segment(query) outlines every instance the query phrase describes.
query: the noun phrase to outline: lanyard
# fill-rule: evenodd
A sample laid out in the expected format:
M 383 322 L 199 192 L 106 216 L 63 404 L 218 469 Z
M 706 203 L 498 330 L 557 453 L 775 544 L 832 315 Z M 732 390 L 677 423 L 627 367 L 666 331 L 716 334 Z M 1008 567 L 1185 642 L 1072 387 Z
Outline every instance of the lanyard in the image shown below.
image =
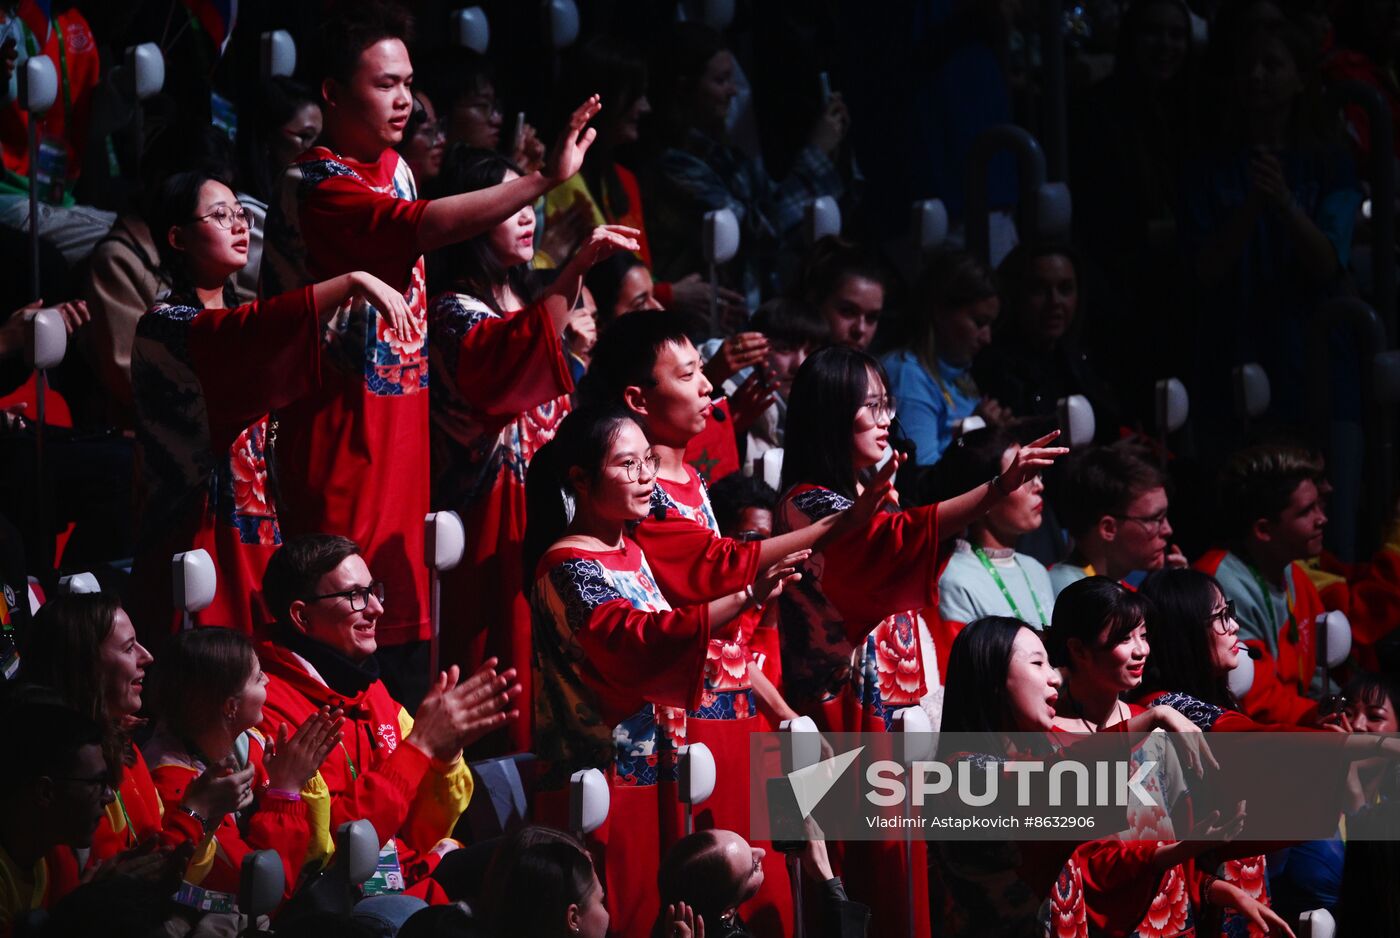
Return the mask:
M 974 553 L 1001 592 L 1010 607 L 1013 614 L 1016 618 L 1029 622 L 1021 613 L 1002 577 L 983 549 L 979 547 L 974 549 Z M 1042 628 L 1047 627 L 1049 624 L 1042 607 L 1025 571 L 1013 554 L 1013 562 L 1021 574 L 1033 603 Z
M 1284 578 L 1284 592 L 1287 623 L 1286 637 L 1297 649 L 1299 681 L 1305 688 L 1310 683 L 1309 675 L 1305 667 L 1305 658 L 1299 645 L 1300 633 L 1290 572 L 1285 569 Z M 1274 615 L 1271 590 L 1258 570 L 1250 563 L 1248 569 L 1260 590 L 1263 598 L 1263 607 L 1272 622 Z
M 358 777 L 358 771 L 354 761 L 351 756 L 342 738 L 339 743 L 341 749 L 344 754 L 351 781 L 356 781 Z
M 70 78 L 66 58 L 66 45 L 62 30 L 52 17 L 48 22 L 57 42 L 59 54 L 59 69 L 62 85 L 64 105 L 65 129 L 72 133 L 72 111 L 73 107 Z M 20 26 L 24 33 L 29 57 L 35 57 L 41 54 L 34 34 L 21 19 Z
M 132 822 L 125 806 L 123 798 L 119 790 L 115 792 L 115 800 L 119 807 L 121 814 L 126 826 L 128 845 L 134 846 L 138 843 Z

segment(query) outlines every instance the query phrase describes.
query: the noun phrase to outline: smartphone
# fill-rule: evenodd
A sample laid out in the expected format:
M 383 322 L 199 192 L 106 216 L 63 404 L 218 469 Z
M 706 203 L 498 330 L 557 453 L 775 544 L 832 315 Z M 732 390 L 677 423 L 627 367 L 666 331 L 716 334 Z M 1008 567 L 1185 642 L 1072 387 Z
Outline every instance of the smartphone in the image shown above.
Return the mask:
M 522 146 L 526 115 L 524 111 L 519 111 L 516 116 L 511 138 L 512 142 L 512 153 L 518 152 Z
M 767 779 L 766 790 L 770 837 L 774 849 L 786 855 L 801 853 L 806 849 L 806 828 L 799 809 L 791 781 L 785 776 Z
M 832 96 L 832 90 L 830 82 L 829 73 L 824 70 L 819 73 L 819 79 L 821 98 L 821 102 L 824 108 L 828 104 Z

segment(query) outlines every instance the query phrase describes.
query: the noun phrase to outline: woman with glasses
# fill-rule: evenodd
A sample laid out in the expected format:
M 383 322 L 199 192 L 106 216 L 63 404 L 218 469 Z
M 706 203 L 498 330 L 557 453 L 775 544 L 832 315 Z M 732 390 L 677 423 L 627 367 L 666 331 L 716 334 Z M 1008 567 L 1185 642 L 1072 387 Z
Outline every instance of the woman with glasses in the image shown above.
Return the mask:
M 937 649 L 927 617 L 937 620 L 939 571 L 947 559 L 940 547 L 944 531 L 960 531 L 1018 490 L 1066 450 L 1046 447 L 1054 433 L 1020 449 L 1006 470 L 939 504 L 901 511 L 893 494 L 870 522 L 822 547 L 802 564 L 803 578 L 781 597 L 779 609 L 784 693 L 799 712 L 813 716 L 821 729 L 835 732 L 884 731 L 900 708 L 923 707 L 937 728 L 941 707 Z M 780 533 L 804 528 L 852 505 L 867 487 L 888 479 L 903 459 L 889 452 L 889 432 L 895 408 L 882 367 L 868 354 L 844 345 L 824 348 L 805 360 L 793 381 L 788 413 L 780 500 L 774 529 Z M 905 902 L 890 890 L 904 883 L 903 858 L 895 843 L 848 845 L 840 851 L 851 894 L 871 903 L 875 934 L 905 934 Z M 926 896 L 919 892 L 915 908 L 924 907 Z M 927 915 L 916 914 L 916 924 L 927 922 Z
M 231 626 L 249 634 L 271 620 L 259 597 L 266 561 L 281 539 L 268 472 L 267 448 L 275 432 L 267 414 L 292 402 L 315 386 L 321 366 L 321 331 L 350 298 L 364 298 L 407 327 L 408 310 L 401 295 L 367 273 L 346 274 L 276 298 L 238 306 L 233 301 L 229 279 L 246 263 L 249 244 L 248 213 L 223 181 L 193 170 L 168 177 L 159 189 L 152 223 L 171 290 L 139 321 L 132 359 L 133 388 L 150 489 L 134 568 L 140 605 L 133 610 L 142 635 L 164 635 L 176 625 L 169 601 L 170 555 L 198 547 L 209 551 L 220 580 L 213 604 L 194 616 L 198 624 Z
M 521 547 L 526 528 L 525 474 L 534 453 L 550 439 L 569 408 L 573 382 L 562 340 L 590 314 L 576 303 L 586 273 L 598 262 L 636 248 L 636 230 L 615 225 L 595 228 L 581 250 L 548 282 L 528 266 L 535 253 L 535 213 L 528 205 L 484 233 L 441 250 L 431 268 L 443 275 L 428 306 L 433 507 L 458 511 L 466 526 L 468 554 L 443 580 L 444 661 L 470 667 L 492 655 L 521 672 L 525 694 L 529 695 L 530 623 L 521 563 Z M 443 195 L 480 191 L 520 177 L 519 167 L 491 151 L 454 149 L 444 165 L 439 187 Z M 509 752 L 530 749 L 529 719 L 512 724 Z
M 429 189 L 438 177 L 441 171 L 446 140 L 446 135 L 432 101 L 422 89 L 413 88 L 413 106 L 401 141 L 395 148 L 408 164 L 413 173 L 414 180 L 421 189 Z
M 791 553 L 759 574 L 750 586 L 709 602 L 673 608 L 662 593 L 642 548 L 627 535 L 628 527 L 648 516 L 660 460 L 627 410 L 610 406 L 586 406 L 565 417 L 552 441 L 535 454 L 528 473 L 528 523 L 524 559 L 528 567 L 534 646 L 535 751 L 544 765 L 535 805 L 537 821 L 564 827 L 568 817 L 568 785 L 571 774 L 587 767 L 604 771 L 612 790 L 608 823 L 590 838 L 590 851 L 604 873 L 607 907 L 617 934 L 631 937 L 647 935 L 657 914 L 656 875 L 667 837 L 679 834 L 675 792 L 677 747 L 686 741 L 687 711 L 702 707 L 712 640 L 733 640 L 742 611 L 781 593 L 805 552 Z

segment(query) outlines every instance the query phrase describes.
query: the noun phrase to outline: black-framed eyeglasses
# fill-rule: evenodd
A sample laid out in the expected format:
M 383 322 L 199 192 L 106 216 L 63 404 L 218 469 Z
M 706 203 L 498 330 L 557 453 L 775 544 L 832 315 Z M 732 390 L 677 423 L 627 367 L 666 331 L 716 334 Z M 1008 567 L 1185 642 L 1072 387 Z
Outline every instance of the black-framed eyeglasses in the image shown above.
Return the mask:
M 234 221 L 248 227 L 250 217 L 248 209 L 243 204 L 238 204 L 232 208 L 225 205 L 216 206 L 212 211 L 204 215 L 195 216 L 193 221 L 201 221 L 212 220 L 220 229 L 228 230 L 232 228 Z
M 1117 515 L 1113 516 L 1120 520 L 1137 522 L 1149 530 L 1155 532 L 1159 531 L 1168 520 L 1168 510 L 1164 510 L 1151 516 Z
M 351 611 L 360 611 L 366 608 L 371 595 L 382 604 L 385 598 L 384 584 L 379 581 L 375 581 L 368 585 L 348 590 L 306 597 L 307 602 L 329 599 L 345 598 L 349 600 Z
M 629 481 L 635 482 L 643 479 L 643 468 L 646 468 L 646 477 L 655 478 L 659 471 L 661 460 L 659 455 L 652 455 L 639 460 L 630 458 L 622 463 L 620 465 Z
M 875 422 L 892 421 L 895 415 L 894 403 L 890 397 L 886 396 L 869 400 L 862 405 L 862 409 L 868 410 Z
M 1222 636 L 1230 634 L 1230 623 L 1236 619 L 1236 606 L 1234 600 L 1227 600 L 1223 609 L 1218 612 L 1212 614 L 1209 620 L 1213 631 L 1217 634 Z
M 752 530 L 743 530 L 735 533 L 732 537 L 732 541 L 747 542 L 761 541 L 766 539 L 764 534 L 758 531 Z

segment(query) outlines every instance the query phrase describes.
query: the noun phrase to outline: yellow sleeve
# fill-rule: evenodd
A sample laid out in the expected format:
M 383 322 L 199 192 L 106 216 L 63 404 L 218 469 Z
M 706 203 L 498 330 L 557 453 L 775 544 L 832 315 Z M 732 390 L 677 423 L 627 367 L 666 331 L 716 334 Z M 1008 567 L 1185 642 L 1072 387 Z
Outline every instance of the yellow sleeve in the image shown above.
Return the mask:
M 328 787 L 319 771 L 302 786 L 300 794 L 307 811 L 306 819 L 311 834 L 305 859 L 303 865 L 310 864 L 322 865 L 329 861 L 335 850 L 331 821 L 331 799 Z
M 418 790 L 401 831 L 406 842 L 416 851 L 427 852 L 437 845 L 440 840 L 450 837 L 458 821 L 469 803 L 473 790 L 472 776 L 464 760 L 459 756 L 455 762 L 446 767 L 435 761 Z M 413 720 L 406 710 L 399 708 L 399 739 L 405 740 L 413 729 Z

